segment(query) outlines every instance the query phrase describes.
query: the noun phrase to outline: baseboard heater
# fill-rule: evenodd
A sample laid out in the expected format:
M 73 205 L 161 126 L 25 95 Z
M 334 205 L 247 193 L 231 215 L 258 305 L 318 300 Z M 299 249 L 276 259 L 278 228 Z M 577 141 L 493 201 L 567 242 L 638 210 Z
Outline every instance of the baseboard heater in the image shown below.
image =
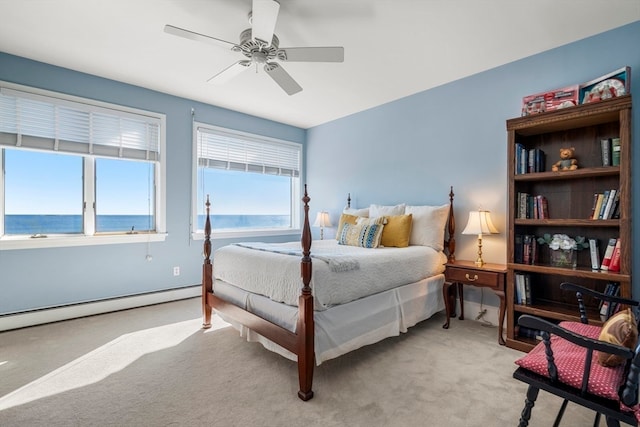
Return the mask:
M 0 315 L 0 331 L 4 331 L 60 321 L 117 311 L 200 296 L 202 291 L 200 285 L 190 286 L 134 295 L 68 305 Z

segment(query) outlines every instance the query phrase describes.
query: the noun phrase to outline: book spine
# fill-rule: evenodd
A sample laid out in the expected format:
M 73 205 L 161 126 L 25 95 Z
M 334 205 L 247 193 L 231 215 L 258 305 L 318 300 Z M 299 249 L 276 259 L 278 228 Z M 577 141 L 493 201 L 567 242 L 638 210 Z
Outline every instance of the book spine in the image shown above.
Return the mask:
M 531 240 L 532 236 L 530 235 L 526 235 L 524 236 L 523 249 L 523 263 L 528 265 L 531 264 L 531 251 L 532 247 L 531 244 Z
M 519 274 L 519 280 L 518 284 L 519 288 L 520 296 L 519 304 L 523 304 L 522 305 L 526 304 L 526 296 L 525 285 L 524 276 L 523 274 Z
M 616 194 L 616 198 L 615 198 L 613 206 L 610 213 L 610 218 L 617 219 L 620 217 L 619 205 L 620 201 L 620 190 L 618 190 Z
M 594 193 L 593 202 L 591 213 L 589 217 L 589 219 L 593 219 L 596 210 L 598 198 L 598 193 Z
M 536 172 L 544 172 L 546 167 L 545 162 L 546 164 L 546 156 L 544 151 L 540 149 L 536 149 L 536 157 L 535 162 L 536 168 Z
M 620 270 L 620 249 L 621 243 L 619 238 L 616 243 L 612 254 L 611 259 L 608 270 L 612 272 L 619 272 Z
M 600 207 L 600 211 L 599 211 L 597 219 L 603 219 L 604 209 L 605 211 L 607 201 L 610 193 L 610 190 L 606 190 L 603 194 L 602 203 Z
M 613 251 L 617 242 L 617 238 L 613 238 L 609 239 L 608 244 L 605 251 L 600 268 L 602 270 L 608 271 L 612 256 L 613 255 Z
M 535 149 L 530 149 L 527 154 L 528 154 L 528 165 L 527 172 L 530 173 L 536 172 L 535 167 Z
M 521 235 L 515 235 L 514 240 L 514 262 L 517 263 L 523 263 L 523 236 Z
M 526 305 L 530 305 L 532 301 L 531 290 L 531 276 L 530 274 L 525 274 L 524 276 L 524 280 L 525 298 L 524 300 Z
M 542 196 L 540 201 L 541 205 L 541 215 L 542 213 L 541 219 L 548 219 L 549 217 L 548 205 L 548 201 L 546 197 Z
M 610 304 L 608 301 L 603 301 L 600 310 L 600 315 L 604 316 L 608 318 L 614 311 L 616 309 L 617 303 Z M 608 283 L 605 292 L 606 295 L 615 296 L 619 295 L 619 283 Z
M 517 272 L 514 276 L 514 284 L 515 304 L 520 304 L 521 298 L 521 290 L 520 283 L 521 279 L 520 278 L 521 274 Z
M 621 153 L 620 138 L 612 138 L 612 149 L 611 147 L 612 163 L 610 163 L 614 166 L 619 166 L 620 164 L 620 155 Z
M 527 206 L 528 200 L 527 202 L 528 197 L 528 193 L 518 193 L 520 194 L 519 201 L 519 218 L 522 219 L 526 219 L 527 217 Z
M 602 218 L 603 219 L 609 219 L 611 214 L 611 209 L 613 205 L 617 192 L 617 190 L 613 189 L 609 191 L 609 194 Z
M 592 269 L 595 270 L 599 270 L 600 266 L 599 253 L 598 241 L 595 239 L 589 239 L 589 244 L 591 260 Z
M 603 139 L 602 138 L 601 143 L 602 167 L 603 166 L 611 166 L 611 140 L 609 139 Z
M 595 206 L 593 215 L 591 219 L 598 219 L 599 213 L 602 205 L 604 194 L 600 193 L 597 195 L 596 205 Z

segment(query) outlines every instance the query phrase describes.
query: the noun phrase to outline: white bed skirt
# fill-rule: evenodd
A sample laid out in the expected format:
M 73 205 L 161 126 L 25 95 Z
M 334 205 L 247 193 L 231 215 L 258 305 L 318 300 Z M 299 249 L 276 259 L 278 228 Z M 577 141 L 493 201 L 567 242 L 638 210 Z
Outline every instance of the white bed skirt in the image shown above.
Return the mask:
M 317 366 L 323 362 L 391 336 L 397 336 L 419 322 L 428 318 L 445 308 L 442 290 L 444 275 L 440 274 L 414 283 L 392 289 L 325 310 L 314 312 L 315 328 L 315 353 Z M 263 296 L 250 293 L 221 281 L 215 281 L 214 286 L 214 293 L 235 304 L 291 331 L 295 331 L 299 308 L 275 302 Z M 256 333 L 229 316 L 217 313 L 226 321 L 235 327 L 248 341 L 259 342 L 266 348 L 292 360 L 297 361 L 296 355 Z

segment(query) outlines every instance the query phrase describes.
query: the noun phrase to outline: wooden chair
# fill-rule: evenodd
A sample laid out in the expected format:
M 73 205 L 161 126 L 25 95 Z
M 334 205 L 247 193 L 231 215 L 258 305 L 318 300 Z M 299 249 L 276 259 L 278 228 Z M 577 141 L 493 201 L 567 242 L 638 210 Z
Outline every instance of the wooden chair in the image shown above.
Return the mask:
M 637 327 L 638 313 L 635 313 L 640 302 L 607 295 L 570 283 L 562 283 L 560 288 L 576 292 L 581 322 L 564 321 L 557 325 L 534 316 L 522 315 L 518 321 L 518 325 L 541 331 L 542 341 L 526 355 L 516 362 L 519 366 L 512 376 L 528 384 L 524 408 L 519 422 L 520 427 L 528 426 L 536 399 L 540 390 L 546 391 L 562 398 L 563 402 L 554 423 L 554 427 L 559 425 L 567 405 L 569 401 L 595 411 L 594 427 L 599 425 L 601 415 L 604 415 L 608 426 L 619 426 L 621 421 L 636 427 L 640 418 L 640 405 L 638 405 L 638 384 L 640 372 L 640 346 L 629 344 L 633 349 L 599 340 L 600 333 L 607 323 L 601 326 L 589 325 L 583 297 L 588 295 L 609 303 L 607 320 L 611 316 L 610 327 L 627 313 L 612 314 L 613 303 L 629 306 L 634 313 Z M 600 351 L 622 359 L 621 364 L 615 367 L 603 367 L 596 359 Z M 637 331 L 635 336 L 637 344 Z

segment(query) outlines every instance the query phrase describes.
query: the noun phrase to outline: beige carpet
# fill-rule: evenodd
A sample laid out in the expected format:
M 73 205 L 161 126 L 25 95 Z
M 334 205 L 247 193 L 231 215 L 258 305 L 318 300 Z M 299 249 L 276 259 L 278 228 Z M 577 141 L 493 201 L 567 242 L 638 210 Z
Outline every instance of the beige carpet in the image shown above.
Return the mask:
M 218 321 L 215 329 L 206 332 L 200 329 L 200 300 L 192 299 L 155 306 L 0 333 L 0 426 L 395 426 L 516 426 L 523 406 L 525 386 L 511 378 L 515 360 L 522 353 L 497 345 L 497 330 L 470 320 L 453 319 L 449 331 L 441 328 L 444 318 L 439 314 L 413 328 L 407 333 L 327 362 L 316 368 L 314 383 L 315 396 L 309 403 L 297 399 L 297 371 L 294 363 L 262 348 L 260 344 L 244 342 L 235 330 Z M 561 401 L 541 392 L 533 412 L 532 426 L 550 426 Z M 583 426 L 593 424 L 591 412 L 570 404 L 562 426 Z

